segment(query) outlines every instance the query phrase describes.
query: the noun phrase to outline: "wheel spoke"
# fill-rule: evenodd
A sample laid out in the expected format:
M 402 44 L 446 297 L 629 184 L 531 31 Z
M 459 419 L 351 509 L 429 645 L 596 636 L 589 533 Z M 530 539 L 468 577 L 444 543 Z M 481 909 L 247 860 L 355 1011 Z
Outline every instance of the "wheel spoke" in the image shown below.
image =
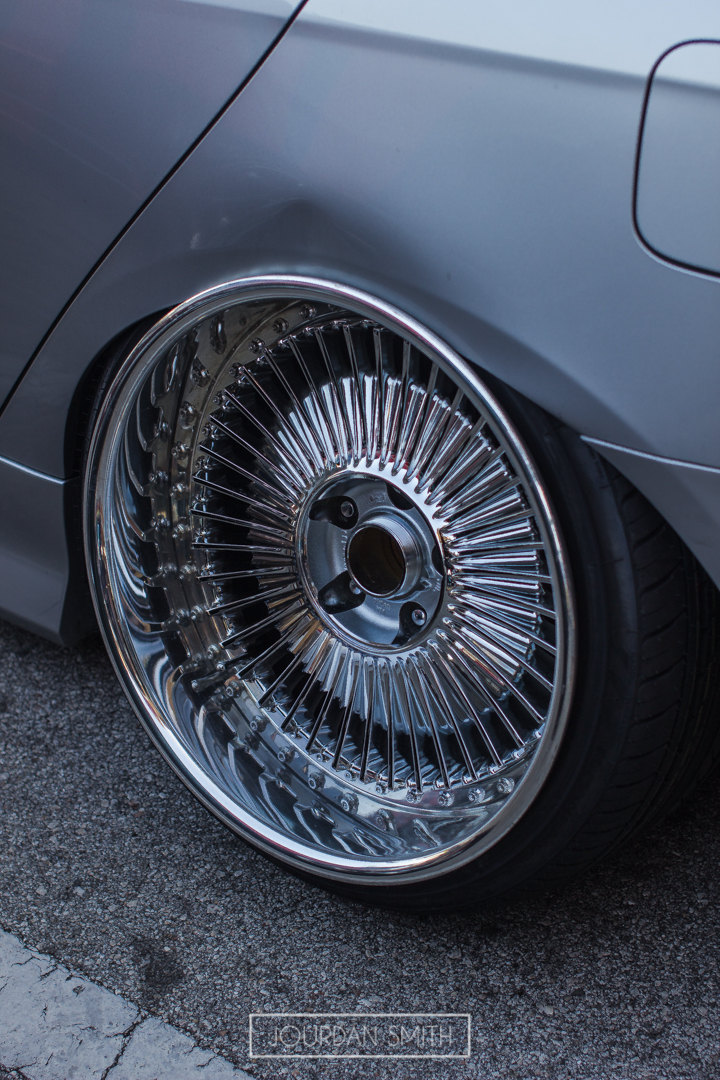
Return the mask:
M 316 282 L 305 296 L 239 291 L 162 323 L 166 343 L 137 354 L 146 366 L 109 409 L 122 437 L 106 436 L 95 468 L 102 516 L 93 517 L 96 600 L 117 622 L 109 634 L 124 676 L 156 741 L 206 803 L 259 847 L 313 872 L 401 881 L 405 869 L 428 875 L 459 851 L 484 849 L 529 802 L 523 779 L 531 765 L 542 781 L 559 744 L 573 662 L 571 594 L 559 531 L 522 441 L 490 394 L 448 347 L 406 332 L 395 315 L 367 299 L 359 312 L 328 299 Z
M 475 724 L 488 750 L 495 765 L 499 765 L 502 760 L 500 753 L 484 722 L 467 695 L 457 674 L 452 668 L 451 664 L 458 661 L 462 662 L 462 656 L 450 647 L 445 655 L 443 655 L 438 642 L 434 642 L 433 647 L 436 657 L 448 680 L 454 693 L 464 704 L 470 718 Z M 476 687 L 484 698 L 485 695 L 478 682 Z M 477 681 L 472 679 L 473 685 Z M 468 665 L 462 664 L 467 669 Z

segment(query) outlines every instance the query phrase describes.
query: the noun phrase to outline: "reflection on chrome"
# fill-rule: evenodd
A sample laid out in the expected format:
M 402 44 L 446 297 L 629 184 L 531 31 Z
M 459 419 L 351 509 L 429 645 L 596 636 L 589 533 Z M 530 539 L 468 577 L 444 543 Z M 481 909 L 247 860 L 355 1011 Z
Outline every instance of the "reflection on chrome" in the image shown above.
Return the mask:
M 453 353 L 413 324 L 361 294 L 312 282 L 268 279 L 225 286 L 178 309 L 141 343 L 108 397 L 93 447 L 88 509 L 96 538 L 88 553 L 100 618 L 119 672 L 152 736 L 178 771 L 211 808 L 240 833 L 286 861 L 338 877 L 436 874 L 490 845 L 528 807 L 553 760 L 568 707 L 572 669 L 572 612 L 565 558 L 552 511 L 521 443 L 485 388 Z

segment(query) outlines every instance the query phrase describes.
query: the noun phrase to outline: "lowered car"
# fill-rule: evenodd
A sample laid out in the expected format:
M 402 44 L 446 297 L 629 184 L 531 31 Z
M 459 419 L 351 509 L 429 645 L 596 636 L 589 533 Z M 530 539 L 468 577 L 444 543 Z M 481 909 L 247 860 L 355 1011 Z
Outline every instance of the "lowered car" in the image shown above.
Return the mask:
M 4 617 L 67 646 L 100 627 L 120 682 L 160 753 L 205 806 L 248 843 L 311 882 L 371 905 L 445 911 L 562 884 L 673 807 L 708 774 L 720 753 L 718 605 L 720 578 L 720 9 L 710 2 L 471 0 L 216 0 L 4 0 L 0 14 L 0 326 L 0 611 Z

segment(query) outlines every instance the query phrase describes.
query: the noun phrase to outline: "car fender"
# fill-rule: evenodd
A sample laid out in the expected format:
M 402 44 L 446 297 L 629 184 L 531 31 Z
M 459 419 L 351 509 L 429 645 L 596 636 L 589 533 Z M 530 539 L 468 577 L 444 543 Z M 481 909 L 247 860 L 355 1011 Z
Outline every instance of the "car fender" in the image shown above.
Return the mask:
M 706 506 L 720 474 L 720 445 L 713 403 L 720 397 L 718 280 L 682 270 L 651 256 L 633 231 L 632 198 L 637 140 L 648 74 L 662 50 L 685 35 L 720 34 L 720 13 L 702 1 L 665 9 L 643 36 L 626 36 L 647 13 L 642 3 L 591 5 L 554 56 L 539 29 L 513 50 L 511 29 L 530 8 L 519 0 L 507 5 L 503 34 L 432 35 L 405 11 L 406 23 L 387 28 L 377 12 L 358 26 L 358 5 L 310 2 L 262 67 L 119 240 L 57 324 L 0 419 L 0 455 L 55 478 L 73 475 L 67 417 L 81 378 L 108 341 L 130 325 L 225 281 L 263 273 L 306 274 L 366 290 L 417 318 L 478 367 L 509 383 L 597 445 L 652 499 L 720 582 L 717 534 Z M 689 464 L 705 472 L 703 490 L 662 484 L 664 472 Z M 447 9 L 469 17 L 471 6 L 458 1 Z M 557 19 L 567 16 L 567 5 L 555 4 Z

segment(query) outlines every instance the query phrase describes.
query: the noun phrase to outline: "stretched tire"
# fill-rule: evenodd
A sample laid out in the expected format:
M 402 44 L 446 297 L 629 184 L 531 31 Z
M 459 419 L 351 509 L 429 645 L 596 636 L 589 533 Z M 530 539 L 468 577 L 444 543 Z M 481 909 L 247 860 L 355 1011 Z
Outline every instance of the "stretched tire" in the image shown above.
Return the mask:
M 119 676 L 150 736 L 179 775 L 214 814 L 265 854 L 316 883 L 365 902 L 401 907 L 447 909 L 561 881 L 599 858 L 689 781 L 699 754 L 710 758 L 716 655 L 712 634 L 715 594 L 680 543 L 643 499 L 573 434 L 500 385 L 491 390 L 448 347 L 410 319 L 363 294 L 306 279 L 263 278 L 225 285 L 177 309 L 143 337 L 99 401 L 86 474 L 86 549 L 98 618 Z

